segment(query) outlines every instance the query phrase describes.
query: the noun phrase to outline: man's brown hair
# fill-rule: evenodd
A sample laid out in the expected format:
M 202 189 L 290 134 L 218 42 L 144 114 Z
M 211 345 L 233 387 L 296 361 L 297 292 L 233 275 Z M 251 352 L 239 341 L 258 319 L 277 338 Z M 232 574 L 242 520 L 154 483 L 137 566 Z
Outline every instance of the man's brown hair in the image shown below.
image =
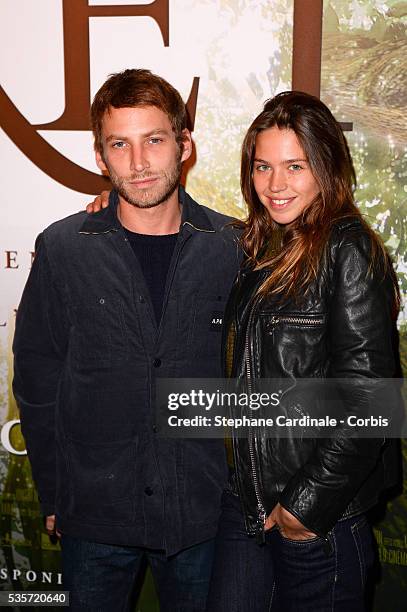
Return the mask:
M 187 126 L 187 115 L 185 105 L 178 91 L 163 78 L 145 69 L 129 69 L 110 75 L 94 97 L 91 108 L 91 123 L 94 136 L 94 146 L 96 151 L 103 155 L 102 138 L 102 121 L 105 114 L 110 108 L 139 107 L 153 106 L 164 112 L 168 117 L 176 137 L 177 142 L 181 147 L 182 139 L 182 132 Z

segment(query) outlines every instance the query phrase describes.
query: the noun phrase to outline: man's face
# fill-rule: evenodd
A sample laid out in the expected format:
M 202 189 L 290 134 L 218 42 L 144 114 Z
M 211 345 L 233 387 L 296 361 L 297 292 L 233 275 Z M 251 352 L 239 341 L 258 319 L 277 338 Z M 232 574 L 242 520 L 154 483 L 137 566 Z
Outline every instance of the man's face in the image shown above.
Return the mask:
M 177 142 L 168 117 L 164 112 L 153 106 L 146 107 L 110 108 L 103 118 L 102 127 L 103 156 L 96 151 L 96 160 L 99 168 L 108 172 L 113 185 L 125 201 L 139 208 L 151 208 L 167 201 L 179 185 L 181 173 L 181 163 L 191 155 L 191 139 L 188 130 L 183 130 L 184 142 L 181 151 Z

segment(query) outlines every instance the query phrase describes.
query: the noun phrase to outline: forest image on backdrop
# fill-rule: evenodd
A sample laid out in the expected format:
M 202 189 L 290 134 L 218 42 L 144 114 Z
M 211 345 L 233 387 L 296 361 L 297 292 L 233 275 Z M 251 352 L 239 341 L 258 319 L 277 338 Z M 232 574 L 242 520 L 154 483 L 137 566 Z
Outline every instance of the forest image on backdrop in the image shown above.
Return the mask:
M 403 301 L 399 322 L 401 363 L 403 371 L 407 373 L 407 229 L 407 0 L 324 0 L 321 88 L 321 98 L 332 110 L 339 121 L 353 122 L 353 129 L 346 134 L 354 161 L 358 182 L 356 197 L 358 205 L 370 223 L 381 235 L 394 261 Z M 207 88 L 200 93 L 196 123 L 197 163 L 188 176 L 187 189 L 195 199 L 226 214 L 242 218 L 245 214 L 239 188 L 239 154 L 244 133 L 265 100 L 279 91 L 290 88 L 292 47 L 292 1 L 274 0 L 196 0 L 199 5 L 213 11 L 216 3 L 217 16 L 209 33 L 211 54 L 208 60 Z M 20 568 L 23 572 L 37 567 L 59 572 L 58 545 L 53 544 L 42 530 L 42 521 L 26 455 L 7 454 L 0 445 L 0 568 Z M 375 602 L 375 611 L 407 612 L 407 604 L 403 602 L 407 588 L 407 482 L 405 478 L 404 492 L 390 503 L 385 518 L 377 523 L 375 531 L 382 568 L 382 581 L 378 587 Z M 0 345 L 0 428 L 4 412 L 5 423 L 19 417 L 11 391 L 11 336 L 8 346 Z M 257 66 L 240 65 L 240 73 L 232 73 L 228 61 L 235 47 L 227 48 L 233 34 L 240 45 L 242 33 L 256 28 L 252 44 L 259 47 Z M 0 590 L 59 589 L 57 584 L 28 584 L 25 580 L 3 581 L 0 573 Z M 141 612 L 157 610 L 151 582 L 147 582 L 138 607 Z M 12 433 L 12 445 L 19 450 L 25 447 L 18 427 Z M 404 460 L 404 473 L 407 474 L 407 441 L 402 444 Z M 217 138 L 209 141 L 207 133 L 222 134 Z

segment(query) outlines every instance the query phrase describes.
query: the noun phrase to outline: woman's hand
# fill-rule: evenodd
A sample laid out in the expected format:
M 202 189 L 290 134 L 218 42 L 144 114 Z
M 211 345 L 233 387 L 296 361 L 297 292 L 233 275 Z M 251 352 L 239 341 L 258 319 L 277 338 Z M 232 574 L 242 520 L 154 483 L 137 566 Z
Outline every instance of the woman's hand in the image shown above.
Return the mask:
M 267 518 L 265 524 L 265 532 L 276 525 L 280 531 L 282 536 L 292 540 L 298 540 L 298 541 L 310 539 L 317 537 L 315 533 L 308 531 L 299 520 L 278 503 Z
M 96 197 L 94 201 L 86 206 L 86 212 L 89 214 L 99 212 L 103 208 L 108 207 L 109 203 L 109 199 L 110 191 L 103 191 L 100 195 Z

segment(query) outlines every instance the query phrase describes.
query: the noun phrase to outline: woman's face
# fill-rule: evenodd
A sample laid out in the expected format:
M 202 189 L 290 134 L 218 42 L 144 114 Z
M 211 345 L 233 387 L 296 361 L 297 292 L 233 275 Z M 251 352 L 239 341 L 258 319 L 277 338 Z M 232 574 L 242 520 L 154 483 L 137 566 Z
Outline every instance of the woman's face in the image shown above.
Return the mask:
M 298 218 L 320 192 L 320 188 L 311 171 L 305 154 L 294 131 L 290 129 L 280 129 L 276 126 L 258 133 L 256 140 L 255 155 L 252 178 L 255 190 L 261 202 L 267 210 L 271 218 L 280 225 L 288 225 Z

